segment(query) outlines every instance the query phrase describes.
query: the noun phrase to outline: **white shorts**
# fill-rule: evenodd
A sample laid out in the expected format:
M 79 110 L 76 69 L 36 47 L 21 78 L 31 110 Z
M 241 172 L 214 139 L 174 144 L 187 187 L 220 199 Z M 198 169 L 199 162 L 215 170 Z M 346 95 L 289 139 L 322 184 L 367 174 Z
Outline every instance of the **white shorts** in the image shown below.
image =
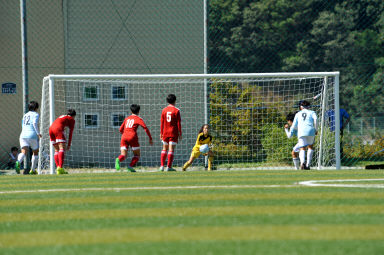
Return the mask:
M 162 140 L 163 145 L 170 145 L 168 144 L 173 145 L 177 145 L 177 142 L 171 141 L 169 143 L 163 140 L 163 142 Z
M 139 147 L 131 147 L 132 151 L 138 150 L 141 148 Z M 119 148 L 123 150 L 128 150 L 126 146 L 122 146 L 122 147 Z
M 300 147 L 298 142 L 293 148 L 292 150 L 295 152 L 299 152 L 300 151 Z
M 37 150 L 39 148 L 39 144 L 38 139 L 34 138 L 36 139 L 30 138 L 20 138 L 19 141 L 20 142 L 20 146 L 21 148 L 25 147 L 29 147 L 33 150 Z
M 304 137 L 299 137 L 298 140 L 298 144 L 296 144 L 300 147 L 299 148 L 305 147 L 309 145 L 313 145 L 315 136 L 302 136 Z

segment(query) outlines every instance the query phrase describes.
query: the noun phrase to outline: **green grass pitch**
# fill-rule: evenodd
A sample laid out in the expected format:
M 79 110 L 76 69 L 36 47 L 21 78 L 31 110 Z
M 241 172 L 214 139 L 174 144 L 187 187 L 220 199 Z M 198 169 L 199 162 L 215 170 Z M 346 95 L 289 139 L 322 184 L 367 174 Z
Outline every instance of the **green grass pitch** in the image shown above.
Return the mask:
M 382 170 L 337 170 L 329 171 L 251 170 L 231 171 L 158 172 L 114 173 L 24 176 L 16 175 L 0 176 L 0 254 L 77 254 L 279 254 L 384 254 L 384 178 Z M 329 186 L 304 186 L 303 181 L 312 181 L 316 184 Z

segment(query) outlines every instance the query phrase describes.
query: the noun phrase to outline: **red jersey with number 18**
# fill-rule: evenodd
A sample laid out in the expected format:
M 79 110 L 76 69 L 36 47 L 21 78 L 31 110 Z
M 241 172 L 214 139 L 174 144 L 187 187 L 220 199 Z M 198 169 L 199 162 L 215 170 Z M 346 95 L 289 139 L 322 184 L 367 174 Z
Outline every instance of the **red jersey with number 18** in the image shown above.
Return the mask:
M 163 109 L 161 117 L 160 132 L 161 135 L 164 141 L 167 138 L 173 138 L 177 139 L 181 134 L 182 136 L 181 125 L 181 121 L 180 110 L 173 105 L 169 104 L 171 105 L 169 105 Z

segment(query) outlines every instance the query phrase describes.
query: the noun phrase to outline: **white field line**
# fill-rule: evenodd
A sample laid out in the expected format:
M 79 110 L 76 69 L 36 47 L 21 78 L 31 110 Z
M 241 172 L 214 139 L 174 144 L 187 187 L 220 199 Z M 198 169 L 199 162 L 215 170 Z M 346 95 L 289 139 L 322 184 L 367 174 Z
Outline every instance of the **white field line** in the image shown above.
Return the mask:
M 344 183 L 346 182 L 358 182 L 379 181 L 384 181 L 383 177 L 378 179 L 351 179 L 331 180 L 318 180 L 304 181 L 297 183 L 300 185 L 316 187 L 342 187 L 363 188 L 384 188 L 384 183 L 382 184 L 355 184 L 357 183 L 350 184 Z
M 81 191 L 115 191 L 117 192 L 125 190 L 162 190 L 185 189 L 216 189 L 247 188 L 285 188 L 298 187 L 298 185 L 292 185 L 215 185 L 193 186 L 166 186 L 160 187 L 162 186 L 156 187 L 127 187 L 105 188 L 83 188 L 61 189 L 47 189 L 25 190 L 1 191 L 0 190 L 0 194 L 5 194 L 26 193 L 35 193 L 54 192 L 58 192 Z

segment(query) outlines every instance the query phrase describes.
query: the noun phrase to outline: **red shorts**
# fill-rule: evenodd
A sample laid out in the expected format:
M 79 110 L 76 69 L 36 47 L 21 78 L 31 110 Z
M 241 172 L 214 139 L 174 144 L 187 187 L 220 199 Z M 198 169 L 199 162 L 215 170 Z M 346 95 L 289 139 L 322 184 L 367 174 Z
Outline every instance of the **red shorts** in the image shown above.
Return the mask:
M 126 149 L 126 150 L 130 147 L 133 149 L 131 150 L 136 150 L 140 148 L 139 141 L 138 142 L 138 137 L 122 137 L 121 140 L 121 145 L 120 143 L 121 149 Z
M 170 144 L 177 144 L 178 142 L 178 137 L 164 137 L 163 140 L 163 144 L 167 145 Z
M 59 132 L 55 132 L 55 131 L 50 129 L 49 132 L 50 140 L 52 144 L 61 143 L 65 143 L 66 141 L 66 139 L 64 133 L 60 131 Z

